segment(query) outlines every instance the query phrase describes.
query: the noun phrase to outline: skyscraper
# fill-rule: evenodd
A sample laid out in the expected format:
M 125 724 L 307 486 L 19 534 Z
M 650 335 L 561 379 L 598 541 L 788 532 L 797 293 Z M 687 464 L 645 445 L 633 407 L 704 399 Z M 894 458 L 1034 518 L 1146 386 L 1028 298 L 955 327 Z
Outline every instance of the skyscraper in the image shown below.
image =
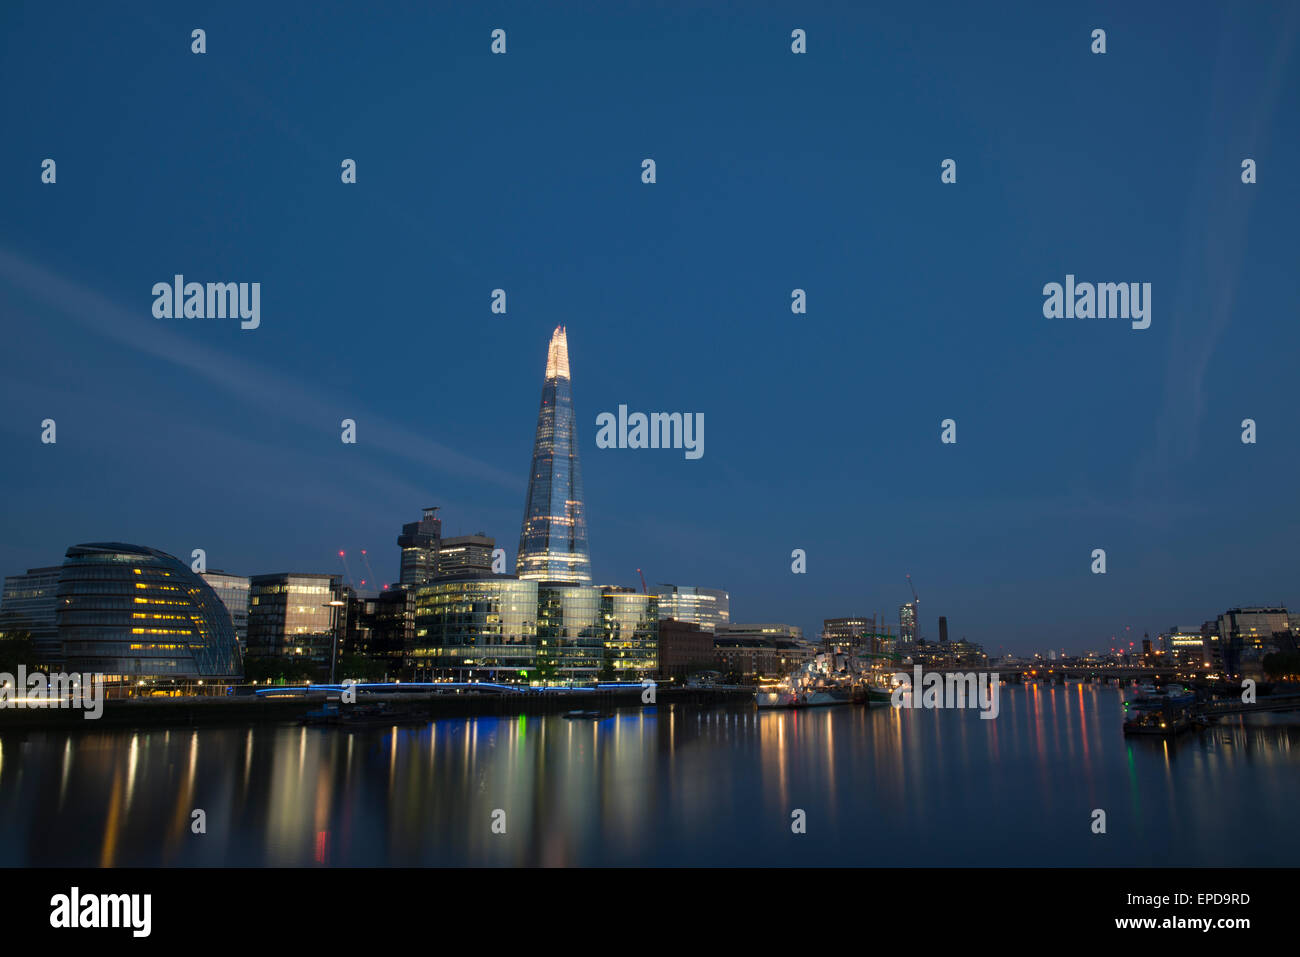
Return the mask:
M 900 605 L 899 616 L 899 650 L 905 654 L 910 653 L 917 640 L 917 622 L 916 618 L 917 606 L 916 601 Z
M 434 575 L 437 555 L 441 533 L 441 520 L 436 517 L 438 506 L 423 508 L 423 517 L 417 522 L 404 524 L 397 541 L 401 551 L 401 558 L 399 582 L 403 585 L 417 585 L 429 581 Z
M 591 572 L 581 474 L 575 430 L 565 327 L 558 326 L 550 339 L 527 496 L 515 569 L 520 579 L 562 583 L 587 583 L 591 581 Z

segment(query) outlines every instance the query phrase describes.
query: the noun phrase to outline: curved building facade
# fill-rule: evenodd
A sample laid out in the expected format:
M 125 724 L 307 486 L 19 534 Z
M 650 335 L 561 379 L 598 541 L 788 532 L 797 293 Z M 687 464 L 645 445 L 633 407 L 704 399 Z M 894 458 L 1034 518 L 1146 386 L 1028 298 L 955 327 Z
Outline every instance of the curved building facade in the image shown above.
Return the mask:
M 120 543 L 92 543 L 69 547 L 59 577 L 56 618 L 67 670 L 123 679 L 169 678 L 174 679 L 236 679 L 242 676 L 242 661 L 231 615 L 213 588 L 179 559 L 155 549 Z

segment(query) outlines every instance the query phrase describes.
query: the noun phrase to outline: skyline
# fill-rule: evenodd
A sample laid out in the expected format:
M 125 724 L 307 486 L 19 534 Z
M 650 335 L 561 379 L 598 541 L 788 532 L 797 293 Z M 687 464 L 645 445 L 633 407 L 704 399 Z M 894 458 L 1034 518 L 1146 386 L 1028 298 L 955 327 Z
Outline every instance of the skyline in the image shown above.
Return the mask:
M 302 24 L 284 12 L 236 4 L 228 10 L 152 14 L 24 8 L 22 28 L 0 31 L 0 71 L 11 146 L 0 159 L 7 209 L 0 231 L 0 389 L 6 458 L 0 574 L 59 563 L 70 544 L 129 541 L 180 556 L 204 547 L 210 565 L 234 572 L 338 571 L 337 550 L 368 549 L 381 580 L 397 581 L 396 534 L 428 504 L 439 504 L 449 535 L 483 530 L 514 552 L 541 341 L 558 324 L 570 329 L 595 581 L 617 584 L 672 582 L 727 589 L 739 621 L 786 621 L 815 636 L 823 618 L 897 612 L 916 581 L 927 640 L 944 614 L 952 636 L 1010 652 L 1107 647 L 1109 635 L 1197 623 L 1232 607 L 1297 601 L 1293 473 L 1300 457 L 1293 377 L 1297 184 L 1288 174 L 1300 137 L 1282 118 L 1300 112 L 1295 7 L 1261 5 L 1248 23 L 1205 3 L 1174 24 L 1156 11 L 965 10 L 955 4 L 922 26 L 889 12 L 760 12 L 721 37 L 705 11 L 673 22 L 508 4 L 495 14 L 511 31 L 508 56 L 488 55 L 488 22 L 474 12 L 405 10 Z M 708 454 L 598 448 L 595 417 L 623 406 L 707 413 Z M 1151 325 L 1044 318 L 1043 285 L 1066 278 L 1151 282 Z M 198 280 L 261 282 L 261 323 L 153 318 L 151 287 L 180 273 Z M 1112 49 L 1091 58 L 1085 40 L 1094 20 L 1106 22 Z M 208 27 L 209 54 L 192 58 L 186 37 L 194 19 Z M 809 31 L 809 56 L 790 57 L 786 37 L 796 24 Z M 1259 183 L 1242 185 L 1237 167 L 1246 155 L 1259 160 Z M 358 183 L 339 184 L 339 160 L 356 156 Z M 43 157 L 59 159 L 58 184 L 40 184 Z M 341 419 L 358 421 L 358 445 L 338 442 Z M 808 290 L 808 315 L 790 314 L 791 289 Z M 940 161 L 957 157 L 958 183 L 940 184 Z M 1244 417 L 1259 422 L 1258 445 L 1239 442 Z M 40 444 L 40 421 L 57 420 L 58 444 Z M 957 420 L 958 444 L 940 444 L 940 421 Z M 1089 573 L 1094 547 L 1107 549 L 1107 575 Z M 807 551 L 807 575 L 790 574 L 791 549 Z M 655 185 L 639 182 L 645 156 L 659 163 Z M 506 315 L 489 311 L 494 288 L 508 291 Z

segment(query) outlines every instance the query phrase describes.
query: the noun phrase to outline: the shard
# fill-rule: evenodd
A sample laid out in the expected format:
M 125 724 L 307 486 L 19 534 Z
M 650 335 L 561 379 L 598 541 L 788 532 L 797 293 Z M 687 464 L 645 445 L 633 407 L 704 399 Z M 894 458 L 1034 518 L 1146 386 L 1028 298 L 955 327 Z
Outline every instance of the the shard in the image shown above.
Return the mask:
M 577 446 L 565 328 L 561 325 L 553 332 L 550 342 L 516 566 L 518 578 L 561 583 L 587 583 L 592 581 L 581 473 Z

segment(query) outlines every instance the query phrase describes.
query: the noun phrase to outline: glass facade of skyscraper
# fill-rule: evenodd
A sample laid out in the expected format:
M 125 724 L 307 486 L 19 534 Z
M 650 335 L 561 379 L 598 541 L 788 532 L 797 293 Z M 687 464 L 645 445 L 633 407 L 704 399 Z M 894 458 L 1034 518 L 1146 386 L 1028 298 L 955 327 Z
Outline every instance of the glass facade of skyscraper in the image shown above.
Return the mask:
M 518 578 L 549 582 L 583 583 L 592 581 L 583 491 L 571 390 L 566 334 L 563 327 L 557 327 L 551 338 L 539 412 L 527 495 L 516 562 Z
M 224 604 L 209 585 L 177 558 L 153 549 L 119 543 L 96 543 L 69 547 L 59 580 L 57 619 L 67 671 L 104 674 L 109 680 L 159 678 L 206 679 L 235 679 L 242 675 L 242 662 L 232 620 Z

